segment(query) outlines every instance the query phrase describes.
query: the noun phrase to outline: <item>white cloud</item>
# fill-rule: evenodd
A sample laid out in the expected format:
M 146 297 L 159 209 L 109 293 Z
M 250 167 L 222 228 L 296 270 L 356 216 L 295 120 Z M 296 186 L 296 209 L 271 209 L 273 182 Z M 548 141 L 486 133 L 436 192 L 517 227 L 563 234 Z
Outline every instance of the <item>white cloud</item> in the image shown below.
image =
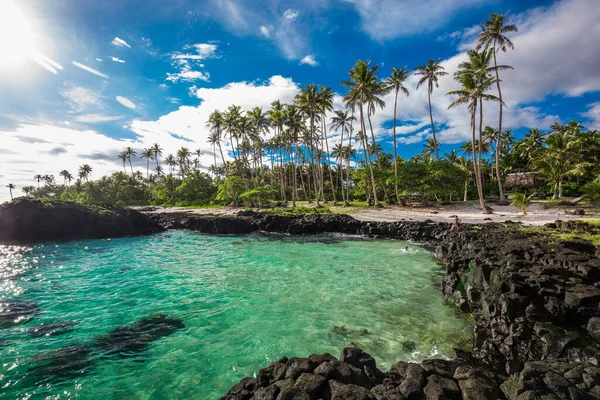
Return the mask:
M 265 37 L 270 38 L 271 34 L 270 30 L 267 26 L 261 25 L 259 29 L 260 29 L 260 31 Z
M 91 123 L 89 124 L 98 123 L 109 122 L 118 120 L 124 118 L 121 116 L 117 116 L 98 114 L 84 114 L 73 117 L 73 121 L 81 123 Z
M 179 52 L 171 53 L 170 56 L 174 67 L 178 68 L 179 71 L 175 73 L 168 73 L 166 80 L 175 83 L 181 81 L 185 82 L 204 81 L 209 81 L 210 77 L 209 73 L 196 70 L 192 67 L 203 68 L 204 64 L 200 61 L 211 58 L 218 58 L 216 44 L 200 43 L 183 46 L 183 50 L 195 49 L 195 53 L 185 53 Z
M 580 114 L 588 120 L 587 124 L 588 124 L 590 129 L 600 130 L 600 102 L 596 102 L 588 105 L 587 108 L 588 108 L 586 112 Z
M 200 80 L 203 81 L 209 81 L 210 75 L 208 72 L 195 71 L 184 67 L 182 70 L 176 73 L 168 73 L 166 80 L 175 83 L 180 81 L 187 82 L 192 82 Z
M 63 88 L 59 89 L 59 94 L 66 99 L 67 103 L 74 112 L 81 112 L 94 107 L 98 107 L 100 105 L 102 96 L 98 93 L 89 89 L 79 86 L 78 86 L 71 82 L 66 82 Z
M 111 55 L 111 60 L 118 63 L 125 63 L 125 61 L 120 59 L 120 58 L 112 56 Z
M 305 57 L 300 60 L 300 64 L 304 64 L 309 65 L 314 67 L 319 65 L 319 64 L 315 59 L 313 55 L 306 55 Z
M 342 0 L 355 6 L 361 18 L 361 28 L 373 39 L 381 41 L 401 37 L 418 35 L 424 33 L 438 30 L 448 23 L 454 15 L 468 8 L 485 3 L 485 0 L 423 0 L 419 1 L 409 0 Z
M 96 58 L 96 61 L 98 62 L 102 62 L 104 61 L 100 58 Z
M 77 67 L 81 69 L 91 73 L 97 76 L 101 77 L 105 79 L 109 79 L 109 76 L 106 75 L 90 67 L 75 61 L 72 61 L 72 64 Z
M 180 99 L 173 97 L 168 97 L 165 99 L 174 104 L 176 104 L 180 103 Z
M 300 13 L 296 10 L 292 9 L 288 9 L 283 13 L 282 18 L 285 21 L 291 21 L 297 18 L 299 14 Z
M 122 105 L 130 109 L 135 109 L 136 107 L 135 103 L 134 103 L 130 100 L 127 98 L 120 96 L 116 96 L 116 100 Z
M 131 48 L 131 46 L 124 40 L 117 37 L 116 37 L 112 40 L 111 44 L 116 47 L 124 47 Z

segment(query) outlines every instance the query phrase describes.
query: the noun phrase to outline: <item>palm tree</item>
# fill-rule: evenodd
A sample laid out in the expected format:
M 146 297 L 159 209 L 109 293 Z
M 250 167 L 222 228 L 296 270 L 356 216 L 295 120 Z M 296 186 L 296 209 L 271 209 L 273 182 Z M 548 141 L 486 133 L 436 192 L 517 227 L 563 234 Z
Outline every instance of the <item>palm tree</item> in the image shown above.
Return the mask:
M 430 118 L 432 130 L 433 140 L 437 143 L 432 113 L 431 96 L 435 85 L 435 88 L 439 88 L 439 77 L 447 75 L 443 67 L 440 63 L 440 58 L 436 61 L 430 58 L 426 65 L 421 65 L 416 68 L 415 74 L 423 77 L 417 82 L 417 91 L 421 85 L 427 83 L 428 89 L 428 98 Z M 436 146 L 435 151 L 435 156 L 439 159 L 438 151 Z
M 43 176 L 41 174 L 37 174 L 34 176 L 34 180 L 37 180 L 38 190 L 39 188 L 39 184 L 42 179 L 43 181 Z
M 191 155 L 191 154 L 190 150 L 185 147 L 181 147 L 177 152 L 176 154 L 178 161 L 180 170 L 180 174 L 182 178 L 185 174 L 189 165 L 189 159 Z
M 307 144 L 309 147 L 310 161 L 313 174 L 313 179 L 316 201 L 316 206 L 320 208 L 320 191 L 321 187 L 320 178 L 320 158 L 317 158 L 320 153 L 316 152 L 315 146 L 313 145 L 316 135 L 316 122 L 320 119 L 321 107 L 319 95 L 319 91 L 316 85 L 312 83 L 301 89 L 295 99 L 298 109 L 309 119 L 309 130 L 307 133 Z M 318 160 L 315 166 L 315 157 Z
M 537 170 L 541 172 L 554 182 L 553 198 L 562 198 L 563 191 L 562 189 L 564 178 L 568 176 L 582 175 L 586 164 L 581 156 L 581 151 L 580 143 L 572 134 L 571 130 L 562 130 L 552 133 L 545 141 L 546 146 L 534 160 L 534 164 Z
M 34 186 L 28 185 L 23 187 L 22 190 L 25 194 L 28 198 L 29 197 L 31 193 L 35 190 L 35 188 Z
M 169 168 L 169 173 L 171 176 L 173 169 L 173 167 L 177 165 L 177 161 L 174 157 L 174 156 L 170 154 L 164 159 L 165 165 L 166 163 Z
M 394 91 L 395 95 L 394 112 L 393 135 L 393 147 L 395 186 L 395 191 L 397 203 L 401 204 L 398 187 L 398 174 L 397 151 L 397 137 L 396 133 L 397 119 L 397 109 L 398 95 L 400 91 L 408 97 L 409 93 L 408 89 L 404 86 L 404 82 L 408 78 L 409 74 L 406 66 L 399 69 L 392 67 L 392 73 L 390 77 L 389 76 L 385 83 L 387 91 Z
M 523 214 L 526 215 L 527 213 L 527 207 L 531 204 L 531 200 L 534 195 L 533 193 L 528 195 L 524 193 L 515 193 L 511 195 L 510 194 L 509 198 L 513 202 L 509 205 L 515 206 L 522 209 Z
M 340 149 L 348 149 L 343 145 L 344 135 L 345 131 L 350 129 L 352 121 L 356 120 L 354 116 L 349 115 L 348 110 L 336 110 L 330 120 L 331 124 L 330 129 L 341 129 Z M 341 167 L 343 158 L 344 160 L 345 151 L 339 151 L 340 157 L 340 162 L 338 166 L 340 173 L 340 186 L 343 179 L 343 173 Z M 342 194 L 344 206 L 349 206 L 349 200 L 347 196 L 344 196 L 344 191 L 342 186 Z M 345 182 L 348 184 L 348 181 Z
M 498 14 L 494 13 L 490 15 L 490 19 L 484 22 L 482 31 L 479 33 L 477 48 L 478 50 L 484 46 L 492 48 L 496 79 L 499 102 L 499 113 L 498 136 L 497 142 L 500 142 L 500 135 L 502 131 L 503 109 L 503 101 L 500 83 L 499 72 L 497 61 L 497 51 L 500 50 L 506 52 L 507 48 L 514 49 L 513 43 L 505 34 L 518 31 L 517 26 L 513 24 L 509 25 L 504 25 L 508 12 L 503 14 Z M 498 182 L 501 201 L 505 201 L 505 196 L 500 178 L 499 155 L 499 150 L 497 145 L 496 150 L 496 174 L 498 178 Z
M 67 186 L 67 181 L 70 183 L 73 178 L 69 171 L 65 170 L 63 170 L 59 172 L 59 176 L 63 177 L 64 181 L 64 185 Z
M 163 150 L 158 143 L 155 143 L 151 148 L 154 154 L 154 158 L 156 161 L 156 165 L 158 168 L 159 164 L 159 156 L 162 155 L 162 150 Z
M 50 185 L 54 184 L 55 178 L 53 175 L 48 174 L 46 175 L 45 175 L 41 178 L 44 180 L 45 184 L 46 185 Z
M 120 159 L 123 163 L 124 172 L 126 173 L 126 161 L 128 157 L 125 151 L 123 152 L 122 152 L 117 155 L 117 159 Z
M 329 174 L 330 180 L 330 184 L 334 205 L 337 205 L 336 191 L 335 191 L 329 150 L 327 134 L 327 127 L 326 116 L 327 112 L 333 111 L 333 99 L 335 94 L 331 88 L 320 86 L 320 97 L 321 117 L 323 137 L 323 141 L 325 142 L 325 147 L 327 158 L 327 163 Z M 324 192 L 323 187 L 321 192 Z
M 164 174 L 163 167 L 161 165 L 157 165 L 155 168 L 156 175 L 160 177 L 161 176 Z
M 482 118 L 481 108 L 480 111 L 480 128 L 479 153 L 479 163 L 475 149 L 476 143 L 476 139 L 475 135 L 476 129 L 476 118 L 477 108 L 483 100 L 490 101 L 499 100 L 496 96 L 488 94 L 485 92 L 496 80 L 487 74 L 482 74 L 480 70 L 475 70 L 471 72 L 465 71 L 455 77 L 463 84 L 461 89 L 449 92 L 448 95 L 454 95 L 459 97 L 453 101 L 448 108 L 450 109 L 462 104 L 467 104 L 471 115 L 472 141 L 472 155 L 480 205 L 483 213 L 488 213 L 484 203 L 482 183 L 480 169 L 480 164 L 482 148 L 481 137 L 482 130 L 481 126 Z
M 540 132 L 538 128 L 531 128 L 524 136 L 524 138 L 517 143 L 515 147 L 515 151 L 523 159 L 527 160 L 527 164 L 531 163 L 533 159 L 535 159 L 539 152 L 543 148 L 547 133 Z
M 201 165 L 200 158 L 204 153 L 201 149 L 197 149 L 193 152 L 196 156 L 195 160 L 194 158 L 195 169 L 199 169 Z
M 151 146 L 150 148 L 147 148 L 142 151 L 141 158 L 146 159 L 147 161 L 147 174 L 146 179 L 148 179 L 149 175 L 149 164 L 150 160 L 154 160 L 154 150 Z
M 350 79 L 346 81 L 341 82 L 342 85 L 349 87 L 349 92 L 343 97 L 349 108 L 355 109 L 358 106 L 361 126 L 360 132 L 366 132 L 366 127 L 364 113 L 364 105 L 368 106 L 368 117 L 370 122 L 370 115 L 375 109 L 374 104 L 382 106 L 386 104 L 377 96 L 384 93 L 383 86 L 379 84 L 377 74 L 378 66 L 370 67 L 370 61 L 358 60 L 354 67 L 349 71 Z M 377 195 L 377 190 L 375 176 L 373 171 L 373 167 L 368 147 L 364 142 L 365 138 L 361 136 L 363 143 L 363 147 L 366 153 L 366 162 L 370 172 L 374 203 L 374 207 L 381 207 Z M 373 129 L 371 125 L 371 133 L 374 141 Z
M 5 187 L 9 188 L 10 196 L 12 202 L 13 198 L 12 190 L 15 189 L 15 185 L 11 183 L 10 183 Z
M 79 178 L 84 180 L 87 182 L 89 181 L 89 177 L 92 171 L 92 167 L 90 165 L 86 164 L 80 166 L 78 172 Z
M 126 157 L 130 164 L 131 173 L 133 176 L 133 171 L 131 157 L 137 155 L 136 151 L 132 148 L 131 147 L 127 147 L 124 153 L 126 156 Z

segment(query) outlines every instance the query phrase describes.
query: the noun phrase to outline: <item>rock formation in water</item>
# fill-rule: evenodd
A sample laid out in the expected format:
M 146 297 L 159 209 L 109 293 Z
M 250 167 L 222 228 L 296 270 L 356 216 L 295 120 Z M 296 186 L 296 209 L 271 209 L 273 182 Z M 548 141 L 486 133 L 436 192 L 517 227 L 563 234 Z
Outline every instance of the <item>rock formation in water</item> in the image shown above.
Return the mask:
M 58 201 L 21 200 L 0 205 L 0 243 L 29 243 L 54 240 L 109 238 L 150 234 L 165 230 L 145 214 L 126 208 L 113 208 L 109 209 L 92 206 L 86 206 L 74 203 Z
M 149 344 L 161 338 L 169 335 L 185 327 L 182 320 L 161 313 L 157 313 L 143 318 L 131 325 L 118 327 L 107 333 L 94 338 L 88 343 L 71 345 L 49 352 L 41 353 L 29 360 L 31 376 L 37 383 L 67 377 L 72 377 L 87 373 L 95 366 L 98 360 L 113 356 L 122 358 L 134 356 L 146 349 Z

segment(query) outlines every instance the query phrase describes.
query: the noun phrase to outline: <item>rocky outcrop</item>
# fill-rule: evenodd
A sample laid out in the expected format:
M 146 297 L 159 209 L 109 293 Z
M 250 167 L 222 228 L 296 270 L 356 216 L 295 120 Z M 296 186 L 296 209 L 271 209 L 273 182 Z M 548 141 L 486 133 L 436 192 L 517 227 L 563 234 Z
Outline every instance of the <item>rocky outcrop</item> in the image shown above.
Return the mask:
M 86 206 L 74 203 L 55 201 L 22 200 L 11 203 L 7 203 L 0 206 L 0 243 L 30 243 L 55 240 L 90 239 L 142 235 L 164 231 L 163 227 L 158 224 L 146 215 L 134 210 L 123 208 L 113 208 L 109 209 L 92 206 Z
M 526 362 L 549 360 L 582 361 L 597 365 L 600 360 L 597 356 L 594 336 L 598 329 L 595 318 L 600 317 L 600 259 L 595 255 L 596 249 L 591 242 L 580 239 L 565 241 L 552 240 L 552 236 L 525 231 L 519 224 L 489 225 L 465 228 L 461 233 L 445 236 L 435 254 L 448 268 L 442 287 L 444 297 L 458 304 L 463 311 L 472 313 L 475 318 L 474 356 L 499 370 L 510 374 L 522 371 Z
M 224 216 L 196 215 L 189 213 L 156 213 L 150 214 L 151 218 L 167 229 L 186 229 L 213 234 L 244 234 L 258 231 L 298 235 L 328 233 L 338 233 L 409 240 L 424 242 L 437 242 L 448 229 L 450 225 L 446 223 L 437 223 L 432 221 L 370 222 L 359 221 L 348 215 L 325 214 L 313 215 L 282 215 L 248 211 L 241 212 L 236 216 Z

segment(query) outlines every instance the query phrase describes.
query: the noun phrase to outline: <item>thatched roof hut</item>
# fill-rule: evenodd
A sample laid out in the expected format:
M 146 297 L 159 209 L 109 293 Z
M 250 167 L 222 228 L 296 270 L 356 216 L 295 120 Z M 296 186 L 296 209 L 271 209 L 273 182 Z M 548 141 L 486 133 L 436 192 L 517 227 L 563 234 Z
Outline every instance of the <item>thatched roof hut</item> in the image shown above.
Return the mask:
M 510 188 L 533 188 L 539 181 L 538 172 L 525 172 L 521 173 L 508 173 L 505 183 L 505 187 Z

